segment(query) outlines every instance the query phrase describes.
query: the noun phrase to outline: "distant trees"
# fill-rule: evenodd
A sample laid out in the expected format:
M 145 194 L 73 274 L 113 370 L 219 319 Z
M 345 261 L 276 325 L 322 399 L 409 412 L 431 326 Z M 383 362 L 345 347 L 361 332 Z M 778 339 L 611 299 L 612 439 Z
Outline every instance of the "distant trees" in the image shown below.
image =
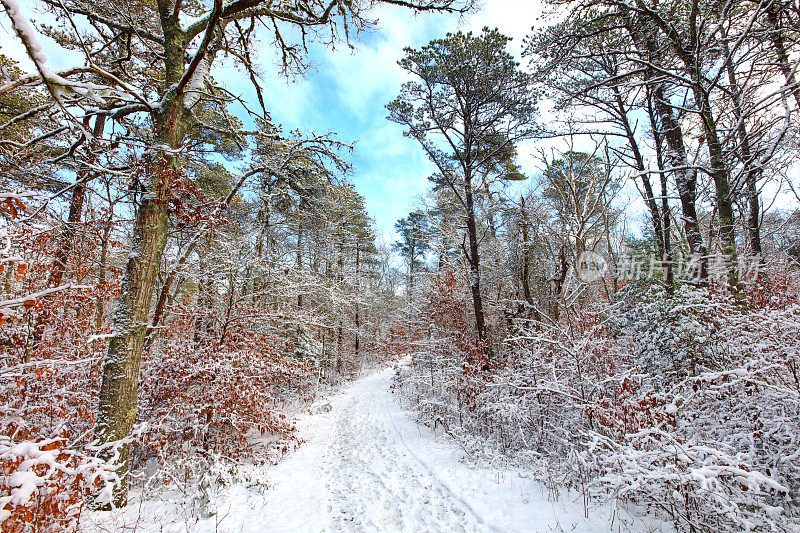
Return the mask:
M 622 165 L 636 176 L 648 208 L 663 260 L 671 258 L 669 191 L 673 186 L 679 200 L 683 232 L 696 273 L 694 281 L 707 282 L 708 250 L 718 248 L 730 263 L 737 263 L 736 222 L 737 203 L 742 202 L 739 215 L 748 229 L 746 255 L 760 255 L 760 191 L 767 179 L 766 169 L 780 174 L 778 161 L 796 157 L 790 150 L 790 116 L 795 113 L 789 100 L 797 85 L 782 66 L 783 30 L 769 22 L 779 12 L 781 20 L 790 20 L 792 10 L 780 2 L 753 2 L 739 5 L 696 2 L 691 4 L 639 2 L 577 2 L 562 3 L 571 13 L 563 22 L 534 34 L 527 50 L 543 81 L 557 91 L 559 105 L 585 123 L 580 133 L 624 139 L 624 144 L 612 143 Z M 704 223 L 698 213 L 706 184 L 713 188 L 712 206 L 714 219 L 707 234 L 714 239 L 704 243 Z M 737 293 L 742 290 L 735 269 L 729 269 L 728 286 Z M 650 182 L 651 177 L 658 177 L 661 184 L 658 194 Z
M 615 224 L 612 203 L 619 186 L 615 181 L 613 170 L 610 164 L 591 154 L 582 152 L 568 151 L 558 155 L 556 159 L 547 161 L 543 173 L 543 185 L 542 198 L 552 207 L 556 223 L 561 233 L 574 249 L 576 260 L 583 252 L 594 251 L 605 236 L 606 229 Z
M 425 255 L 430 249 L 430 236 L 431 230 L 424 212 L 417 210 L 412 212 L 406 217 L 402 218 L 395 223 L 395 228 L 401 239 L 393 243 L 393 249 L 399 253 L 406 263 L 408 268 L 407 287 L 409 293 L 413 292 L 415 274 L 423 264 Z

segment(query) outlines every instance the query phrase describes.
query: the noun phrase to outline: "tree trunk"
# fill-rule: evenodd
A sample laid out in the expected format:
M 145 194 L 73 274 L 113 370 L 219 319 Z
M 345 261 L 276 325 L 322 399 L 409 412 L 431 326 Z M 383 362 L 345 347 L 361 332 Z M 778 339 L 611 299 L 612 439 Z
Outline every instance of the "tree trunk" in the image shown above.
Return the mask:
M 128 257 L 121 285 L 121 294 L 113 315 L 113 332 L 103 366 L 95 435 L 96 441 L 104 446 L 100 456 L 116 465 L 120 481 L 114 492 L 113 503 L 118 506 L 126 505 L 129 480 L 130 444 L 117 444 L 129 436 L 136 417 L 137 405 L 137 389 L 140 362 L 149 322 L 150 307 L 168 234 L 168 204 L 174 179 L 179 175 L 178 164 L 173 154 L 182 146 L 184 138 L 191 124 L 191 116 L 185 107 L 181 95 L 172 95 L 154 115 L 156 142 L 143 163 L 147 187 L 133 225 L 132 247 Z M 183 69 L 182 51 L 168 50 L 167 64 L 174 63 L 173 67 Z M 175 79 L 166 81 L 177 83 L 179 76 Z
M 522 234 L 522 266 L 521 281 L 524 299 L 528 304 L 533 305 L 533 301 L 530 288 L 529 272 L 530 254 L 530 248 L 528 231 L 527 216 L 525 209 L 525 201 L 524 196 L 521 196 L 520 219 Z
M 343 369 L 343 321 L 340 310 L 339 315 L 337 329 L 337 355 L 336 364 L 337 372 L 341 374 Z M 338 239 L 337 268 L 338 266 L 337 279 L 338 284 L 341 288 L 344 280 L 344 236 L 339 234 Z
M 59 245 L 48 281 L 48 286 L 57 286 L 61 283 L 69 257 L 74 247 L 74 242 L 77 225 L 80 221 L 86 192 L 85 182 L 89 177 L 91 170 L 84 166 L 78 174 L 77 185 L 73 188 L 73 192 L 67 224 L 59 239 Z M 105 124 L 105 116 L 99 115 L 95 120 L 92 134 L 95 139 L 103 134 Z M 90 145 L 90 151 L 89 159 L 91 163 L 95 159 L 91 151 L 95 147 Z M 88 128 L 88 118 L 85 124 Z
M 223 342 L 231 321 L 231 316 L 234 306 L 235 284 L 235 278 L 233 273 L 230 273 L 228 279 L 228 295 L 225 315 L 225 319 L 222 326 L 220 336 L 218 343 L 221 345 Z
M 107 355 L 103 363 L 103 376 L 100 390 L 97 423 L 94 433 L 101 444 L 108 444 L 128 438 L 136 416 L 139 367 L 148 321 L 151 300 L 166 239 L 168 219 L 165 198 L 162 194 L 155 197 L 148 195 L 140 206 L 134 226 L 133 246 L 125 268 L 120 299 L 114 312 L 114 334 L 110 341 Z M 115 462 L 120 479 L 120 485 L 115 489 L 114 504 L 118 506 L 126 505 L 129 475 L 130 445 L 120 445 Z M 108 461 L 115 458 L 114 449 L 107 449 L 100 455 Z
M 86 187 L 85 183 L 89 178 L 91 171 L 89 167 L 83 166 L 77 174 L 76 184 L 73 188 L 67 222 L 59 237 L 58 245 L 48 278 L 47 287 L 55 287 L 61 284 L 71 255 L 75 244 L 75 237 L 81 218 L 86 195 Z M 28 362 L 32 354 L 40 346 L 47 322 L 50 317 L 50 312 L 45 310 L 38 315 L 34 323 L 32 343 L 25 353 L 23 362 Z M 97 116 L 92 133 L 94 138 L 99 137 L 103 133 L 105 122 L 105 116 Z M 94 158 L 92 151 L 93 147 L 90 143 L 89 148 L 89 157 L 90 163 Z M 84 125 L 88 127 L 89 119 L 84 119 Z
M 673 114 L 673 110 L 667 101 L 663 83 L 659 83 L 654 88 L 654 104 L 661 127 L 661 133 L 666 145 L 664 153 L 665 169 L 674 173 L 681 206 L 684 229 L 689 248 L 692 261 L 698 269 L 693 281 L 703 283 L 707 280 L 708 273 L 707 266 L 707 252 L 703 242 L 696 210 L 696 182 L 697 178 L 696 169 L 691 168 L 683 141 L 683 132 Z
M 783 33 L 780 22 L 780 15 L 778 2 L 772 1 L 766 9 L 766 16 L 768 23 L 772 30 L 770 33 L 770 38 L 777 57 L 780 69 L 784 76 L 799 109 L 800 109 L 800 86 L 795 77 L 794 73 L 785 44 Z
M 59 243 L 47 282 L 48 286 L 57 286 L 62 282 L 70 256 L 75 244 L 75 235 L 77 231 L 77 225 L 80 221 L 86 194 L 86 187 L 82 184 L 74 186 L 72 197 L 70 203 L 70 208 L 67 223 L 59 238 Z M 82 178 L 79 173 L 79 180 Z
M 101 243 L 101 249 L 100 258 L 98 266 L 98 286 L 102 287 L 106 282 L 106 269 L 110 234 L 113 222 L 113 205 L 109 212 L 109 217 L 103 230 L 103 235 Z M 105 312 L 104 305 L 104 299 L 102 295 L 98 295 L 95 319 L 95 324 L 98 330 L 102 327 Z
M 303 222 L 301 217 L 298 223 L 298 225 L 296 260 L 296 270 L 299 275 L 302 275 L 303 261 L 302 247 L 303 237 Z M 302 283 L 297 296 L 297 307 L 302 310 L 303 304 Z
M 667 175 L 664 170 L 663 149 L 663 141 L 661 133 L 658 129 L 657 121 L 652 102 L 652 96 L 648 90 L 647 101 L 649 119 L 653 136 L 656 155 L 656 161 L 659 172 L 661 197 L 662 235 L 663 242 L 660 248 L 663 254 L 661 258 L 664 272 L 666 290 L 669 295 L 674 294 L 674 276 L 673 271 L 670 229 L 671 227 L 671 220 L 669 207 Z
M 47 282 L 48 287 L 54 287 L 61 284 L 70 255 L 74 247 L 74 242 L 77 225 L 80 221 L 85 195 L 85 185 L 79 184 L 74 187 L 70 203 L 70 208 L 66 225 L 59 237 L 59 243 Z M 48 323 L 51 319 L 53 313 L 49 309 L 44 309 L 35 317 L 33 328 L 32 341 L 24 353 L 23 363 L 29 362 L 34 352 L 38 350 L 45 332 Z M 81 174 L 79 173 L 79 180 L 81 180 Z
M 566 257 L 565 245 L 562 246 L 559 253 L 559 262 L 558 269 L 552 280 L 553 282 L 553 293 L 551 297 L 550 315 L 554 324 L 557 324 L 560 317 L 560 301 L 563 291 L 563 287 L 568 271 L 568 264 Z
M 416 249 L 413 240 L 409 244 L 409 268 L 408 272 L 407 293 L 407 298 L 409 301 L 413 301 L 414 284 L 415 264 Z
M 482 295 L 481 294 L 480 262 L 477 231 L 477 226 L 474 205 L 473 190 L 471 180 L 471 176 L 467 173 L 464 186 L 465 194 L 467 225 L 469 244 L 469 252 L 467 256 L 470 267 L 470 285 L 472 296 L 476 325 L 476 329 L 479 341 L 485 340 L 485 322 Z
M 762 252 L 760 233 L 760 208 L 757 185 L 763 171 L 760 165 L 754 165 L 753 157 L 749 142 L 749 138 L 746 126 L 744 122 L 741 94 L 738 85 L 735 71 L 726 42 L 723 40 L 723 49 L 727 57 L 726 68 L 731 89 L 732 101 L 734 105 L 733 111 L 737 121 L 737 132 L 739 139 L 741 156 L 746 174 L 746 182 L 748 207 L 747 228 L 751 256 L 760 256 Z
M 730 182 L 723 149 L 713 112 L 698 58 L 688 48 L 681 35 L 674 31 L 668 33 L 668 40 L 677 57 L 683 64 L 684 73 L 691 81 L 691 88 L 698 114 L 702 124 L 709 158 L 710 170 L 716 193 L 716 207 L 720 230 L 720 239 L 726 261 L 735 264 L 737 254 L 735 241 L 733 203 L 731 196 Z M 730 289 L 738 295 L 742 291 L 736 268 L 727 268 L 727 279 Z M 658 58 L 659 51 L 654 36 L 650 35 L 646 40 L 651 58 Z M 656 96 L 656 105 L 668 106 L 663 92 Z M 668 143 L 672 128 L 668 128 L 664 133 Z M 661 21 L 650 18 L 647 23 L 657 25 Z M 688 37 L 690 41 L 694 38 L 692 29 Z M 691 24 L 693 29 L 696 20 L 692 17 Z M 657 85 L 663 88 L 663 81 Z M 693 17 L 697 14 L 693 11 Z
M 720 230 L 720 238 L 726 262 L 730 262 L 727 269 L 727 281 L 730 288 L 735 294 L 740 294 L 743 289 L 740 283 L 735 265 L 737 258 L 733 205 L 729 179 L 722 144 L 719 138 L 715 119 L 714 119 L 707 93 L 702 87 L 702 81 L 696 67 L 693 63 L 688 70 L 694 82 L 693 92 L 705 133 L 712 178 L 715 188 L 717 213 Z
M 354 325 L 355 329 L 354 352 L 355 360 L 358 361 L 360 353 L 360 322 L 358 298 L 360 298 L 360 243 L 357 239 L 356 243 L 355 268 L 356 281 L 355 279 L 356 287 L 356 300 L 354 306 Z
M 620 119 L 624 128 L 629 145 L 634 156 L 637 170 L 640 172 L 642 185 L 644 189 L 645 202 L 648 208 L 656 239 L 659 253 L 662 260 L 666 254 L 664 247 L 665 242 L 659 208 L 655 198 L 649 176 L 633 130 L 628 119 L 623 100 L 618 88 L 615 84 L 612 88 L 614 94 Z
M 674 174 L 681 205 L 682 218 L 692 265 L 696 269 L 693 282 L 702 284 L 706 282 L 708 274 L 707 261 L 707 251 L 704 245 L 696 211 L 696 193 L 697 171 L 691 166 L 683 140 L 683 131 L 674 114 L 666 92 L 666 86 L 663 77 L 653 77 L 649 71 L 645 77 L 651 92 L 653 105 L 665 146 L 663 153 L 664 169 Z M 622 13 L 625 19 L 628 32 L 650 62 L 655 65 L 660 65 L 660 53 L 656 37 L 650 33 L 649 21 L 639 23 L 630 13 L 623 9 Z
M 664 245 L 665 255 L 663 259 L 665 271 L 665 282 L 668 295 L 674 293 L 674 280 L 673 259 L 671 247 L 671 237 L 670 233 L 671 223 L 671 219 L 668 198 L 668 190 L 666 173 L 663 170 L 663 159 L 660 144 L 657 149 L 657 156 L 660 173 L 660 180 L 662 199 L 663 229 Z
M 212 314 L 214 303 L 212 294 L 214 283 L 210 276 L 202 275 L 198 281 L 197 290 L 197 300 L 198 316 L 195 322 L 193 339 L 193 343 L 197 346 L 201 343 L 204 337 L 208 338 L 212 330 Z M 202 260 L 199 266 L 200 271 L 205 272 Z
M 172 286 L 194 251 L 199 244 L 201 239 L 211 227 L 211 222 L 204 221 L 187 244 L 186 248 L 168 274 L 159 292 L 152 318 L 152 323 L 145 343 L 144 352 L 148 354 L 157 334 L 157 329 L 166 311 L 166 308 L 170 306 L 177 293 L 178 288 L 171 292 Z M 244 173 L 233 186 L 224 199 L 217 207 L 211 217 L 213 219 L 224 211 L 233 199 L 250 173 Z M 249 263 L 247 270 L 246 280 L 250 278 L 253 264 Z M 246 296 L 247 280 L 242 288 L 242 297 Z

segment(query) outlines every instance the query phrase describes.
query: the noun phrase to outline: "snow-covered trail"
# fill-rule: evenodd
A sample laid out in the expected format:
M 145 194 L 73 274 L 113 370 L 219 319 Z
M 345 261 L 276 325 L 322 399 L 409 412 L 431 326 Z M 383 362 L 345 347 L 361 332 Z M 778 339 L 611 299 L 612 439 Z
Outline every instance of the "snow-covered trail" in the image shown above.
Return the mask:
M 556 502 L 549 501 L 544 487 L 520 472 L 476 469 L 460 461 L 462 453 L 450 439 L 415 424 L 390 388 L 395 370 L 388 368 L 354 382 L 298 422 L 299 437 L 305 441 L 298 449 L 267 472 L 269 490 L 255 492 L 242 485 L 235 485 L 219 492 L 209 506 L 215 512 L 210 518 L 200 519 L 170 511 L 156 520 L 157 531 L 174 531 L 316 532 L 385 531 L 389 532 L 558 531 L 602 532 L 630 530 L 607 508 L 594 509 L 591 520 L 584 519 L 583 505 L 577 496 L 562 498 Z M 147 515 L 164 512 L 164 507 L 149 510 L 146 501 L 139 512 L 138 531 L 149 530 Z
M 390 390 L 392 369 L 387 369 L 357 381 L 343 392 L 330 399 L 330 410 L 304 419 L 298 425 L 300 437 L 306 440 L 302 447 L 276 467 L 263 509 L 245 525 L 245 531 L 268 517 L 271 531 L 442 531 L 473 531 L 491 528 L 485 519 L 441 478 L 420 454 L 436 444 L 431 438 L 423 439 L 421 430 L 404 415 Z

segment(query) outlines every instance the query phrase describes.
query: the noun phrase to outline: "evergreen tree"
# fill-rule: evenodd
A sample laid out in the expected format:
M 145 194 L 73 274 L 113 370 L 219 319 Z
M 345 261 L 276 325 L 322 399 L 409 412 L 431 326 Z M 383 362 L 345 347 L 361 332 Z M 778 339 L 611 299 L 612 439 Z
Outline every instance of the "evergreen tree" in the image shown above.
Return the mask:
M 425 254 L 430 250 L 430 230 L 426 215 L 421 210 L 411 211 L 407 217 L 402 218 L 395 223 L 395 228 L 401 239 L 393 244 L 393 249 L 399 253 L 408 266 L 408 290 L 409 294 L 413 291 L 414 279 L 415 274 L 424 263 Z
M 476 209 L 476 191 L 484 190 L 486 182 L 494 178 L 518 179 L 519 173 L 513 162 L 515 142 L 531 136 L 534 107 L 531 100 L 531 76 L 519 70 L 518 64 L 506 49 L 510 38 L 493 29 L 485 28 L 479 35 L 459 32 L 434 40 L 420 49 L 406 49 L 406 56 L 399 63 L 404 70 L 415 76 L 415 80 L 404 84 L 398 97 L 388 105 L 389 120 L 406 126 L 405 135 L 417 140 L 439 172 L 433 177 L 436 184 L 450 189 L 458 199 L 466 223 L 468 245 L 462 246 L 470 271 L 470 282 L 478 339 L 483 340 L 486 335 L 484 300 L 481 285 L 480 239 Z

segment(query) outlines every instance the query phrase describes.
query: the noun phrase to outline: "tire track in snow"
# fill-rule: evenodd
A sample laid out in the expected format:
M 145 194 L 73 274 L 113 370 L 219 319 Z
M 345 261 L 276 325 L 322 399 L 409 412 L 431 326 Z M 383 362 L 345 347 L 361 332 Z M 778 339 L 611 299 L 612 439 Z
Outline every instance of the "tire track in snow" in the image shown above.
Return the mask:
M 477 531 L 486 529 L 485 523 L 469 505 L 453 493 L 410 448 L 403 438 L 391 413 L 399 407 L 390 401 L 388 373 L 384 371 L 374 378 L 379 386 L 366 388 L 333 409 L 336 420 L 336 429 L 325 469 L 330 476 L 327 486 L 330 494 L 328 510 L 331 514 L 329 530 L 336 531 L 363 530 L 417 531 L 423 529 L 442 531 Z
M 438 477 L 428 464 L 417 455 L 408 445 L 403 437 L 401 432 L 397 426 L 394 416 L 391 413 L 389 402 L 389 397 L 387 394 L 386 403 L 388 417 L 399 440 L 407 451 L 416 461 L 444 491 L 469 511 L 479 524 L 483 525 L 493 531 L 501 531 L 486 522 L 480 514 L 465 500 L 453 491 L 442 479 Z

